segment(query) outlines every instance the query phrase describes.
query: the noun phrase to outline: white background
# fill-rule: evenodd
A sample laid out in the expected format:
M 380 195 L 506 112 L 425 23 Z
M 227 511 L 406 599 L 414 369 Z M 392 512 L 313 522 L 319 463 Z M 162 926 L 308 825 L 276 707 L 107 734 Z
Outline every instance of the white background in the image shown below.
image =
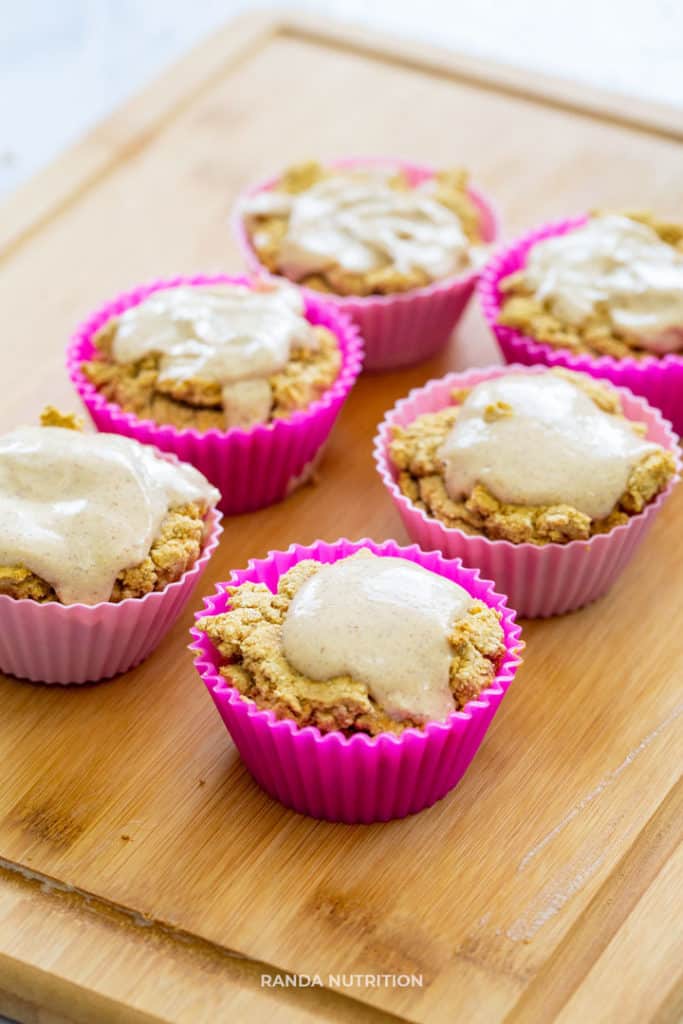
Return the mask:
M 241 10 L 265 6 L 248 0 L 0 0 L 0 196 L 11 190 L 184 51 Z M 442 46 L 493 57 L 526 68 L 548 71 L 628 94 L 683 106 L 683 0 L 339 0 L 302 1 L 296 7 L 374 25 L 411 38 L 437 42 Z M 276 0 L 265 7 L 292 6 Z

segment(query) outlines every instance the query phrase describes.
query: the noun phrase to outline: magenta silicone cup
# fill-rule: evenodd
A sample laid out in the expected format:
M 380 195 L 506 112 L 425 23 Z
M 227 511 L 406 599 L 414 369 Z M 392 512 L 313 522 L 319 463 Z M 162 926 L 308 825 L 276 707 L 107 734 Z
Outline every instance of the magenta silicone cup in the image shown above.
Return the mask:
M 610 380 L 615 385 L 627 388 L 661 410 L 679 434 L 683 433 L 683 355 L 669 354 L 662 357 L 647 355 L 640 358 L 628 357 L 617 359 L 607 355 L 597 356 L 573 353 L 567 349 L 559 349 L 526 336 L 515 329 L 497 323 L 501 306 L 500 280 L 523 267 L 528 253 L 532 246 L 543 239 L 565 234 L 585 224 L 588 218 L 585 214 L 575 218 L 547 224 L 533 231 L 496 253 L 481 274 L 478 289 L 479 300 L 485 317 L 499 344 L 506 361 L 528 365 L 540 363 L 550 366 L 560 366 Z
M 372 371 L 389 370 L 418 363 L 431 357 L 444 347 L 461 316 L 472 294 L 480 273 L 480 269 L 472 269 L 463 274 L 437 281 L 423 288 L 384 296 L 344 297 L 325 293 L 325 299 L 352 318 L 359 328 L 365 344 L 364 369 Z M 354 158 L 331 161 L 330 166 L 338 168 L 377 167 L 387 166 L 405 172 L 412 184 L 416 185 L 435 176 L 435 169 L 398 159 Z M 469 195 L 480 211 L 482 234 L 485 243 L 496 242 L 500 232 L 499 218 L 490 201 L 476 189 L 469 187 Z M 267 273 L 254 250 L 240 214 L 241 200 L 237 204 L 233 222 L 235 233 L 249 269 Z M 280 176 L 274 176 L 249 188 L 241 199 L 272 188 L 277 184 Z
M 93 605 L 78 604 L 64 605 L 54 602 L 42 604 L 28 599 L 16 600 L 4 594 L 0 594 L 0 671 L 33 682 L 64 684 L 94 682 L 111 677 L 131 669 L 149 656 L 183 611 L 215 550 L 222 532 L 219 513 L 212 509 L 207 518 L 207 533 L 201 556 L 180 579 L 141 598 L 128 598 L 118 603 L 104 602 Z
M 447 560 L 437 552 L 422 552 L 417 546 L 401 547 L 392 540 L 379 544 L 367 539 L 354 542 L 342 539 L 330 544 L 319 540 L 308 546 L 293 545 L 286 551 L 272 551 L 263 559 L 250 561 L 248 568 L 232 573 L 229 584 L 218 584 L 217 593 L 205 599 L 203 611 L 196 616 L 221 613 L 230 605 L 225 587 L 247 581 L 264 583 L 275 592 L 279 577 L 302 559 L 312 558 L 329 564 L 365 548 L 380 556 L 397 556 L 413 561 L 465 587 L 472 595 L 500 612 L 506 648 L 493 683 L 474 700 L 442 722 L 429 722 L 424 729 L 409 728 L 399 735 L 385 733 L 372 738 L 361 733 L 348 737 L 340 732 L 323 734 L 315 727 L 300 728 L 292 719 L 278 719 L 272 710 L 259 709 L 253 701 L 245 699 L 218 670 L 223 660 L 206 636 L 194 628 L 192 648 L 196 653 L 195 665 L 248 769 L 267 793 L 291 809 L 318 818 L 349 823 L 383 821 L 421 811 L 441 798 L 457 784 L 473 758 L 520 663 L 520 629 L 504 596 L 495 592 L 490 581 L 482 580 L 477 571 L 464 568 L 459 560 Z
M 223 283 L 249 284 L 249 277 L 204 274 L 157 281 L 135 288 L 103 306 L 78 328 L 68 349 L 67 366 L 72 381 L 98 430 L 122 434 L 172 453 L 199 469 L 221 492 L 220 510 L 227 515 L 249 512 L 280 501 L 310 477 L 345 400 L 360 371 L 362 360 L 362 344 L 356 327 L 344 314 L 319 297 L 304 295 L 305 316 L 312 324 L 325 326 L 336 335 L 342 355 L 341 371 L 331 387 L 307 408 L 294 412 L 291 416 L 247 429 L 235 428 L 225 431 L 213 429 L 203 432 L 190 428 L 181 429 L 138 418 L 105 398 L 83 374 L 80 363 L 91 358 L 94 352 L 93 336 L 109 319 L 138 304 L 153 292 L 178 285 L 199 285 Z
M 475 566 L 505 593 L 520 616 L 532 618 L 559 615 L 579 608 L 604 595 L 612 586 L 647 533 L 652 523 L 672 489 L 680 471 L 680 459 L 676 437 L 658 411 L 625 389 L 618 389 L 627 418 L 647 424 L 647 438 L 673 452 L 677 463 L 677 476 L 645 509 L 608 533 L 595 535 L 588 540 L 536 545 L 530 543 L 514 544 L 506 540 L 495 540 L 447 527 L 415 506 L 401 491 L 397 483 L 398 472 L 388 456 L 393 427 L 407 425 L 421 414 L 436 411 L 450 404 L 453 390 L 473 387 L 483 381 L 511 373 L 546 373 L 547 367 L 497 366 L 450 374 L 413 391 L 385 415 L 375 439 L 374 453 L 378 471 L 399 513 L 410 538 L 426 549 L 438 549 L 449 557 L 459 556 L 467 566 Z

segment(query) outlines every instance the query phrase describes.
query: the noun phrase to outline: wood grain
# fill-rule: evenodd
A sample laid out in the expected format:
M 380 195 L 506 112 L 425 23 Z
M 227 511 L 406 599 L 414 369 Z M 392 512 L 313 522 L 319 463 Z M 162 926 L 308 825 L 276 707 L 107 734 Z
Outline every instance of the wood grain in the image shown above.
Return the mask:
M 0 759 L 7 772 L 0 794 L 0 1004 L 37 1020 L 330 1020 L 498 1021 L 676 1020 L 681 936 L 674 925 L 682 884 L 678 777 L 683 748 L 680 666 L 683 640 L 676 612 L 683 598 L 683 493 L 676 493 L 614 592 L 593 606 L 560 619 L 526 625 L 527 659 L 472 767 L 457 790 L 434 808 L 406 821 L 357 828 L 304 820 L 269 800 L 249 778 L 193 670 L 186 648 L 189 611 L 146 664 L 113 682 L 91 687 L 52 689 L 1 679 Z M 672 213 L 683 206 L 683 149 L 673 140 L 677 126 L 654 112 L 650 133 L 622 106 L 618 118 L 599 104 L 582 114 L 580 96 L 546 105 L 533 84 L 515 89 L 493 73 L 487 81 L 422 50 L 383 51 L 380 39 L 352 39 L 320 25 L 258 18 L 218 35 L 94 133 L 14 201 L 0 231 L 3 396 L 0 429 L 34 420 L 45 402 L 74 407 L 62 360 L 68 334 L 92 306 L 140 280 L 175 272 L 239 267 L 226 222 L 234 197 L 250 180 L 301 157 L 375 152 L 471 167 L 474 177 L 499 203 L 508 231 L 595 205 L 635 205 Z M 372 437 L 383 412 L 409 389 L 446 370 L 499 358 L 473 309 L 444 355 L 421 367 L 360 380 L 339 420 L 317 481 L 279 506 L 230 521 L 202 589 L 269 549 L 340 536 L 406 539 L 370 458 Z M 425 987 L 271 992 L 260 988 L 260 973 L 422 973 Z
M 288 1024 L 293 1018 L 301 1022 L 323 1021 L 332 1024 L 376 1024 L 398 1019 L 326 989 L 280 989 L 271 985 L 279 972 L 270 965 L 247 959 L 190 935 L 151 927 L 140 928 L 131 915 L 101 901 L 49 885 L 40 888 L 13 872 L 0 871 L 0 934 L 13 934 L 12 950 L 0 949 L 0 1009 L 27 1024 L 84 1022 L 106 1024 L 124 1020 L 139 1024 L 166 1019 L 180 1019 L 202 1024 L 211 1024 L 222 1019 L 270 1021 L 274 1024 Z M 26 961 L 32 963 L 31 982 L 27 987 Z M 270 988 L 261 986 L 262 975 L 271 981 Z

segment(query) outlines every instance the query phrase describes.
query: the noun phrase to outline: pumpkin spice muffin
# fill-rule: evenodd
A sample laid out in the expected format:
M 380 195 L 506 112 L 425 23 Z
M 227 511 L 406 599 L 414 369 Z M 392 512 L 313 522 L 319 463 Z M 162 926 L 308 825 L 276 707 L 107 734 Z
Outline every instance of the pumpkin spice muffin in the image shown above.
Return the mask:
M 110 401 L 143 420 L 205 432 L 272 422 L 309 406 L 327 390 L 339 375 L 342 359 L 337 339 L 327 327 L 311 324 L 304 315 L 303 299 L 294 287 L 256 281 L 248 285 L 236 283 L 184 284 L 156 290 L 142 301 L 108 320 L 94 335 L 95 356 L 81 364 L 86 378 Z
M 79 419 L 48 406 L 41 418 L 41 427 L 20 427 L 0 437 L 0 593 L 18 600 L 27 599 L 40 603 L 93 604 L 143 597 L 180 579 L 199 559 L 208 531 L 207 517 L 220 495 L 194 467 L 163 458 L 155 449 L 116 435 L 81 433 Z
M 463 587 L 403 558 L 378 557 L 366 549 L 327 565 L 308 558 L 296 564 L 279 578 L 276 594 L 263 583 L 247 582 L 228 588 L 230 610 L 198 619 L 195 627 L 209 638 L 226 661 L 219 671 L 240 693 L 263 709 L 273 709 L 279 718 L 291 718 L 301 727 L 314 725 L 323 733 L 365 734 L 396 733 L 434 721 L 442 721 L 492 684 L 505 647 L 500 611 L 469 595 Z M 398 616 L 402 629 L 395 630 Z
M 524 336 L 559 349 L 596 356 L 610 356 L 617 360 L 627 357 L 660 356 L 683 351 L 683 225 L 657 219 L 649 213 L 608 214 L 597 213 L 571 230 L 535 242 L 529 249 L 523 267 L 499 280 L 501 303 L 497 324 L 520 331 Z
M 307 287 L 340 296 L 390 295 L 424 287 L 435 281 L 468 271 L 476 262 L 476 248 L 483 243 L 482 213 L 467 190 L 467 174 L 461 170 L 446 170 L 416 184 L 400 166 L 389 169 L 378 165 L 325 167 L 315 161 L 289 168 L 274 186 L 244 198 L 239 209 L 249 240 L 263 267 Z
M 398 471 L 397 485 L 413 505 L 450 528 L 516 544 L 564 544 L 610 531 L 644 509 L 666 487 L 676 472 L 674 454 L 643 439 L 644 426 L 624 417 L 619 393 L 608 383 L 560 368 L 541 373 L 519 373 L 496 376 L 469 389 L 452 392 L 453 404 L 434 412 L 424 413 L 405 426 L 394 426 L 388 454 Z

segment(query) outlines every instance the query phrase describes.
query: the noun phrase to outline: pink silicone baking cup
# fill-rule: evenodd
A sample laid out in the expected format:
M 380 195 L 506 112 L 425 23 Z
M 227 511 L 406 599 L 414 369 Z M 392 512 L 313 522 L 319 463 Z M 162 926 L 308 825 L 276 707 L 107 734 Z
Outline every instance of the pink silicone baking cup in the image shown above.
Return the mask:
M 331 387 L 308 407 L 286 418 L 244 429 L 198 431 L 192 428 L 179 429 L 139 418 L 106 399 L 87 379 L 81 369 L 81 363 L 93 357 L 95 334 L 109 319 L 138 304 L 153 292 L 178 285 L 198 285 L 222 283 L 249 284 L 249 277 L 206 274 L 156 281 L 136 288 L 107 303 L 78 328 L 68 349 L 67 364 L 71 379 L 97 428 L 102 431 L 122 434 L 172 453 L 199 469 L 221 492 L 220 510 L 227 515 L 249 512 L 280 501 L 310 477 L 345 400 L 359 373 L 362 362 L 362 343 L 356 327 L 343 313 L 321 299 L 308 294 L 304 296 L 305 316 L 312 324 L 325 326 L 336 335 L 342 355 L 341 371 Z
M 388 456 L 393 427 L 407 425 L 424 413 L 437 411 L 452 403 L 451 393 L 455 389 L 473 387 L 483 381 L 511 373 L 546 373 L 547 367 L 497 366 L 450 374 L 414 390 L 387 413 L 379 428 L 374 447 L 375 460 L 381 477 L 396 506 L 410 538 L 426 549 L 438 549 L 449 557 L 458 556 L 467 565 L 476 567 L 506 594 L 519 615 L 532 618 L 559 615 L 579 608 L 604 595 L 612 586 L 645 536 L 677 480 L 681 465 L 676 436 L 658 411 L 625 389 L 618 389 L 627 418 L 647 424 L 647 438 L 673 452 L 677 463 L 677 476 L 645 509 L 608 533 L 595 535 L 586 541 L 572 541 L 566 544 L 552 543 L 540 546 L 529 543 L 513 544 L 506 540 L 495 540 L 447 527 L 418 508 L 402 493 L 397 483 L 398 472 Z
M 325 299 L 352 318 L 359 328 L 365 344 L 364 369 L 372 371 L 389 370 L 425 361 L 444 347 L 461 316 L 473 292 L 480 273 L 478 268 L 464 274 L 440 280 L 426 287 L 385 296 L 347 297 L 325 294 Z M 388 166 L 403 171 L 415 185 L 434 177 L 435 169 L 398 159 L 368 158 L 352 158 L 330 161 L 330 166 L 339 168 Z M 482 233 L 485 243 L 495 242 L 500 234 L 499 217 L 490 201 L 475 188 L 468 188 L 469 194 L 480 211 Z M 233 220 L 234 230 L 248 266 L 252 271 L 267 272 L 254 250 L 240 214 L 241 201 L 237 202 Z M 242 198 L 273 188 L 280 176 L 274 176 L 249 188 Z
M 610 356 L 594 356 L 579 354 L 536 341 L 514 329 L 497 323 L 501 306 L 500 280 L 523 267 L 531 246 L 544 239 L 565 234 L 585 224 L 588 218 L 583 215 L 578 217 L 544 225 L 497 252 L 483 270 L 478 287 L 479 300 L 485 317 L 499 344 L 506 361 L 530 365 L 539 363 L 551 366 L 560 366 L 609 380 L 617 386 L 624 387 L 643 397 L 652 405 L 656 406 L 672 424 L 677 433 L 683 433 L 683 355 L 671 354 L 660 357 L 648 355 L 638 359 L 631 357 L 616 359 Z
M 128 598 L 119 603 L 103 602 L 95 605 L 47 603 L 43 604 L 27 599 L 16 600 L 4 594 L 0 595 L 0 671 L 29 681 L 56 684 L 79 684 L 106 679 L 131 669 L 149 656 L 183 611 L 217 546 L 222 530 L 219 513 L 212 509 L 207 517 L 206 537 L 200 557 L 180 579 L 141 598 Z
M 454 581 L 500 613 L 506 648 L 493 683 L 471 702 L 443 722 L 429 722 L 424 729 L 409 728 L 400 735 L 385 733 L 372 738 L 362 733 L 348 737 L 339 732 L 321 734 L 316 727 L 299 728 L 292 719 L 278 719 L 272 710 L 262 710 L 243 696 L 218 672 L 223 660 L 206 636 L 193 627 L 195 664 L 246 766 L 265 791 L 289 808 L 314 817 L 349 823 L 383 821 L 421 811 L 441 798 L 457 784 L 471 762 L 520 663 L 520 628 L 504 597 L 474 570 L 464 568 L 458 560 L 448 560 L 437 552 L 422 552 L 417 546 L 401 547 L 392 540 L 379 544 L 367 539 L 354 542 L 342 539 L 330 544 L 319 540 L 308 546 L 293 545 L 286 551 L 272 551 L 263 560 L 251 560 L 247 569 L 233 572 L 228 585 L 238 585 L 246 581 L 263 583 L 275 592 L 279 577 L 302 559 L 312 558 L 329 564 L 365 548 L 380 556 L 403 557 Z M 205 609 L 196 616 L 222 613 L 230 604 L 225 584 L 219 584 L 217 593 L 205 599 Z

